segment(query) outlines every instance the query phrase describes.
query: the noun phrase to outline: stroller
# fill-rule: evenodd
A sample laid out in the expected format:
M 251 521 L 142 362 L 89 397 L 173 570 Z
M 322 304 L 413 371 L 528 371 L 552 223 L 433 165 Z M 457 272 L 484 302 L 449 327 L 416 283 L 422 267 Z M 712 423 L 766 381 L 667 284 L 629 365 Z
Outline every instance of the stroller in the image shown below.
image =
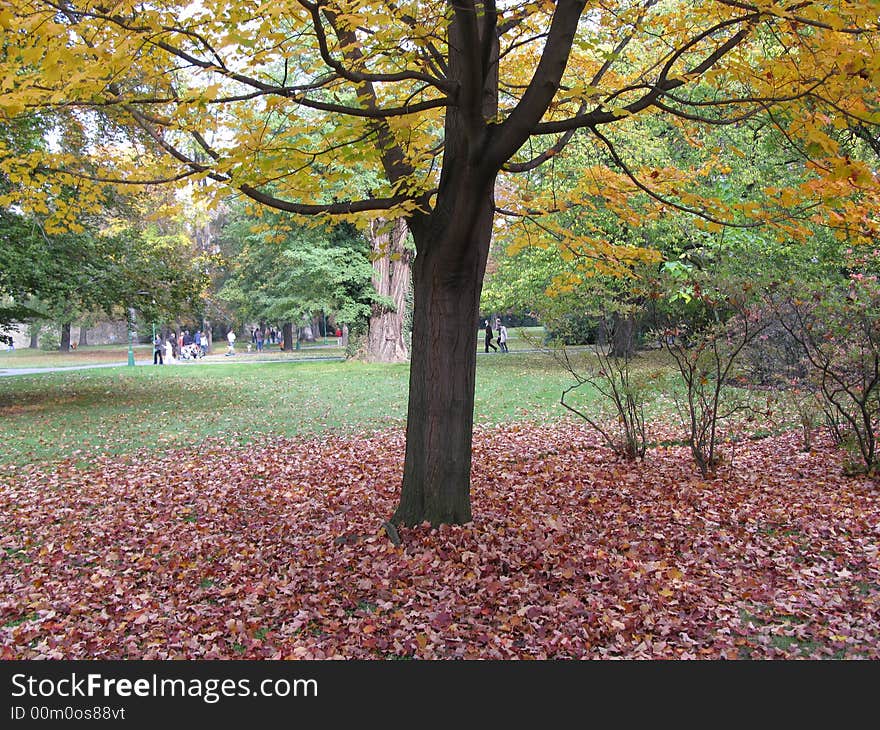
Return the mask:
M 204 357 L 204 354 L 200 346 L 193 344 L 184 345 L 181 349 L 180 358 L 182 360 L 196 360 Z

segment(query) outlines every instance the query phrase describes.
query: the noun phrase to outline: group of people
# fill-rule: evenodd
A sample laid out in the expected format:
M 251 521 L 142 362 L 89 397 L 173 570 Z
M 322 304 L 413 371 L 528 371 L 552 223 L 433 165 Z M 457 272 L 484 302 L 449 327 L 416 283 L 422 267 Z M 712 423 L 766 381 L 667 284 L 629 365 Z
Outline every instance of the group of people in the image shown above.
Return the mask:
M 263 352 L 265 343 L 272 344 L 280 343 L 281 339 L 281 334 L 274 329 L 256 327 L 251 329 L 251 345 L 246 346 L 249 353 L 252 345 L 257 352 Z M 227 338 L 228 348 L 226 356 L 232 356 L 236 354 L 235 349 L 236 334 L 232 328 L 227 332 Z
M 497 352 L 499 348 L 502 353 L 510 352 L 507 345 L 507 329 L 502 323 L 500 317 L 496 317 L 495 323 L 495 327 L 497 331 L 497 335 L 498 347 L 493 342 L 494 337 L 492 326 L 489 319 L 485 320 L 485 352 L 488 353 L 490 349 Z
M 271 328 L 263 329 L 259 327 L 254 327 L 251 332 L 251 337 L 252 343 L 257 352 L 262 352 L 265 343 L 272 344 L 277 344 L 281 342 L 281 332 Z
M 176 335 L 172 333 L 163 341 L 161 335 L 156 335 L 154 342 L 154 355 L 153 364 L 161 365 L 179 360 L 188 360 L 203 357 L 207 354 L 209 341 L 208 335 L 199 330 L 192 334 L 186 329 Z

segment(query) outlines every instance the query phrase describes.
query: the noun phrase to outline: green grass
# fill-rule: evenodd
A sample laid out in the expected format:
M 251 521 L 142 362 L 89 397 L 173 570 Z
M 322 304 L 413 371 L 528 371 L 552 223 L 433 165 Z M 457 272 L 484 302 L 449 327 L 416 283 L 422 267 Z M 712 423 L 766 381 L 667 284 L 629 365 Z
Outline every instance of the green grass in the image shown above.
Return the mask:
M 325 349 L 311 352 L 275 353 L 263 358 L 254 356 L 218 357 L 212 362 L 160 367 L 120 367 L 0 377 L 0 471 L 28 464 L 50 464 L 68 457 L 79 463 L 99 454 L 128 454 L 140 449 L 156 450 L 197 445 L 209 437 L 231 444 L 246 444 L 262 436 L 312 436 L 328 432 L 342 434 L 405 426 L 409 364 L 386 365 L 347 361 L 308 361 L 329 352 Z M 478 354 L 475 399 L 475 424 L 492 425 L 518 420 L 547 421 L 568 416 L 559 401 L 563 389 L 573 383 L 570 375 L 545 353 L 521 351 L 531 345 L 523 339 L 511 337 L 511 353 Z M 671 420 L 674 408 L 669 394 L 674 386 L 670 366 L 662 352 L 646 352 L 635 361 L 634 368 L 648 385 L 647 406 L 649 419 Z M 594 416 L 601 410 L 594 389 L 585 385 L 569 398 Z
M 19 626 L 24 623 L 31 621 L 35 621 L 39 618 L 39 614 L 35 611 L 20 617 L 20 618 L 12 620 L 2 625 L 7 628 L 13 628 Z
M 405 425 L 409 365 L 377 365 L 343 361 L 325 362 L 280 361 L 243 364 L 239 361 L 169 367 L 107 368 L 0 378 L 0 438 L 4 444 L 0 465 L 6 466 L 53 462 L 69 456 L 82 461 L 94 454 L 126 454 L 140 448 L 161 449 L 196 444 L 211 436 L 233 443 L 245 443 L 261 435 L 313 435 L 325 432 L 347 433 Z M 477 423 L 494 424 L 517 419 L 555 418 L 563 414 L 557 400 L 567 377 L 543 355 L 522 353 L 478 357 L 475 415 Z
M 11 351 L 0 348 L 0 370 L 39 368 L 58 368 L 99 364 L 123 364 L 127 362 L 128 344 L 88 346 L 66 353 L 37 349 L 21 348 Z M 289 352 L 280 351 L 279 345 L 266 345 L 262 353 L 257 353 L 254 345 L 248 353 L 248 341 L 239 339 L 236 344 L 236 358 L 251 360 L 296 360 L 314 357 L 344 357 L 344 348 L 339 347 L 337 337 L 329 337 L 319 338 L 313 343 L 300 343 L 300 349 Z M 509 350 L 519 351 L 532 349 L 534 339 L 541 340 L 544 331 L 542 327 L 509 328 Z M 153 346 L 140 344 L 133 347 L 136 363 L 152 363 Z M 227 350 L 226 341 L 215 341 L 211 356 L 212 360 L 224 357 Z M 475 345 L 480 352 L 483 348 L 483 333 L 476 333 Z

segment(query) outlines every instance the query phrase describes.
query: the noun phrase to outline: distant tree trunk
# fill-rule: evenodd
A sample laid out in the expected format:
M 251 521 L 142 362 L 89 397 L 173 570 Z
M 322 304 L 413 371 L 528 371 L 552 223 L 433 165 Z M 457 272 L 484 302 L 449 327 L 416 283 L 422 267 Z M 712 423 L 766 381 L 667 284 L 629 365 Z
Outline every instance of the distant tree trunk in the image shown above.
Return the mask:
M 30 340 L 29 345 L 29 349 L 38 349 L 38 336 L 39 330 L 34 324 L 29 328 Z
M 292 351 L 294 347 L 293 340 L 293 327 L 291 322 L 284 322 L 282 329 L 282 344 L 281 349 L 285 351 Z
M 390 223 L 383 219 L 375 219 L 370 226 L 370 241 L 373 258 L 372 284 L 378 296 L 392 300 L 392 306 L 380 303 L 373 303 L 369 324 L 366 359 L 371 362 L 403 362 L 410 357 L 404 337 L 404 322 L 407 294 L 410 289 L 412 252 L 405 247 L 407 228 L 403 219 L 397 219 Z
M 613 334 L 611 344 L 611 356 L 618 358 L 627 358 L 632 356 L 635 351 L 636 318 L 634 314 L 622 315 L 618 313 L 614 313 L 613 318 Z
M 598 348 L 607 348 L 609 341 L 609 327 L 606 317 L 602 316 L 599 320 L 596 330 L 595 343 Z
M 349 341 L 349 329 L 347 324 L 343 324 L 341 330 L 342 334 L 341 337 L 341 343 L 340 343 L 343 348 L 347 348 Z
M 80 330 L 80 334 L 78 347 L 88 346 L 87 337 L 87 329 L 85 326 L 81 326 Z
M 62 323 L 61 332 L 61 340 L 59 348 L 60 352 L 69 352 L 71 343 L 71 322 Z

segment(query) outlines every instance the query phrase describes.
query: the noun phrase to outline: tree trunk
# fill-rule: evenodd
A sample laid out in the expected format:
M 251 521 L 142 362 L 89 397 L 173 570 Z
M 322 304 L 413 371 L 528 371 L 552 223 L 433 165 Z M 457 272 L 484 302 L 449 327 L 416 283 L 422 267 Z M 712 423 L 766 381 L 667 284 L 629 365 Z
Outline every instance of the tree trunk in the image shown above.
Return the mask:
M 59 349 L 62 352 L 69 352 L 71 343 L 71 322 L 62 323 L 61 332 L 61 339 Z
M 407 294 L 410 288 L 412 252 L 405 247 L 407 229 L 404 219 L 397 219 L 390 223 L 382 219 L 376 219 L 370 225 L 370 240 L 373 257 L 373 270 L 372 283 L 377 294 L 393 302 L 392 307 L 378 302 L 373 304 L 369 324 L 366 360 L 372 362 L 403 362 L 408 359 L 409 353 L 404 337 L 404 323 Z
M 282 329 L 283 335 L 281 349 L 285 351 L 292 351 L 294 347 L 293 342 L 293 327 L 291 322 L 284 322 Z
M 404 471 L 400 502 L 391 520 L 396 524 L 463 524 L 471 520 L 470 481 L 476 358 L 474 323 L 478 321 L 480 296 L 489 252 L 495 208 L 494 189 L 499 167 L 525 142 L 525 134 L 498 156 L 487 154 L 497 149 L 486 121 L 494 118 L 498 108 L 498 46 L 493 13 L 478 14 L 478 34 L 484 37 L 483 67 L 477 70 L 469 45 L 473 40 L 473 30 L 457 10 L 449 29 L 450 54 L 448 76 L 462 84 L 461 104 L 448 108 L 444 125 L 444 147 L 438 191 L 430 214 L 414 213 L 407 222 L 417 247 L 413 268 L 414 309 Z
M 400 503 L 392 519 L 393 523 L 412 525 L 427 521 L 432 524 L 462 524 L 471 521 L 470 480 L 476 357 L 473 323 L 477 321 L 482 282 L 488 255 L 494 210 L 493 180 L 479 180 L 464 170 L 448 183 L 452 200 L 439 200 L 429 224 L 413 229 L 418 252 L 414 261 L 414 311 L 404 474 Z
M 598 348 L 606 348 L 609 343 L 609 327 L 607 318 L 604 316 L 600 316 L 596 330 L 595 344 Z
M 634 314 L 621 315 L 615 312 L 613 315 L 613 329 L 611 345 L 611 356 L 618 358 L 631 358 L 635 351 L 636 318 Z
M 80 335 L 79 340 L 78 347 L 83 347 L 88 345 L 87 338 L 87 328 L 83 325 L 80 329 Z
M 38 349 L 38 341 L 39 329 L 36 325 L 32 325 L 29 329 L 30 339 L 29 345 L 29 349 Z

